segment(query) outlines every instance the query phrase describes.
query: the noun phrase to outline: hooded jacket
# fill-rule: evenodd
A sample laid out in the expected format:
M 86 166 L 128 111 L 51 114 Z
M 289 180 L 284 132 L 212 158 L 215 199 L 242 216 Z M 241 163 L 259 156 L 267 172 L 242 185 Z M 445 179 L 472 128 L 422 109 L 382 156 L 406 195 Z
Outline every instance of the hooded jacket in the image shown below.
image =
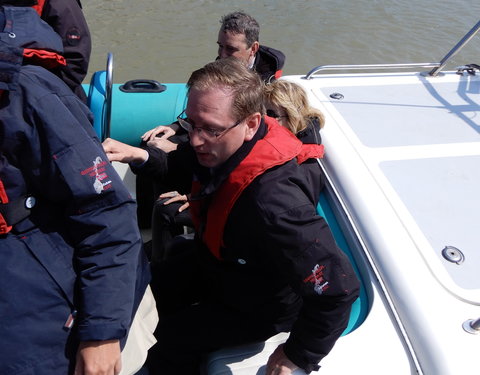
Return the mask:
M 59 35 L 55 33 L 48 24 L 42 21 L 34 9 L 29 7 L 2 6 L 0 13 L 0 40 L 9 45 L 18 47 L 23 49 L 24 59 L 23 64 L 32 64 L 44 66 L 49 70 L 61 65 L 66 65 L 66 62 L 62 55 L 63 51 L 62 41 Z
M 49 70 L 58 76 L 86 103 L 87 99 L 83 88 L 81 84 L 87 73 L 91 50 L 91 38 L 88 26 L 82 11 L 80 0 L 0 0 L 0 5 L 15 7 L 32 7 L 41 17 L 58 35 L 60 43 L 60 47 L 56 46 L 55 51 L 60 52 L 66 61 L 66 64 L 58 65 L 49 67 Z M 22 24 L 16 28 L 22 32 L 29 32 L 28 29 L 24 29 Z M 29 35 L 34 35 L 31 31 Z
M 259 49 L 255 57 L 255 61 L 253 67 L 261 77 L 264 82 L 270 82 L 281 77 L 283 68 L 285 61 L 285 55 L 280 51 L 270 47 L 260 45 Z
M 3 37 L 0 41 L 0 212 L 0 286 L 0 374 L 67 374 L 72 372 L 76 349 L 80 341 L 125 340 L 134 314 L 149 281 L 150 276 L 135 218 L 135 204 L 110 164 L 92 127 L 92 116 L 89 110 L 58 77 L 41 67 L 33 65 L 23 65 L 23 50 L 15 45 L 5 44 Z M 49 40 L 50 36 L 35 34 L 37 40 Z M 52 51 L 57 47 L 46 43 L 41 46 Z M 21 11 L 18 7 L 14 12 L 14 19 L 24 19 L 16 16 Z M 29 9 L 25 9 L 24 16 L 32 14 Z M 9 209 L 13 205 L 18 205 L 18 209 Z

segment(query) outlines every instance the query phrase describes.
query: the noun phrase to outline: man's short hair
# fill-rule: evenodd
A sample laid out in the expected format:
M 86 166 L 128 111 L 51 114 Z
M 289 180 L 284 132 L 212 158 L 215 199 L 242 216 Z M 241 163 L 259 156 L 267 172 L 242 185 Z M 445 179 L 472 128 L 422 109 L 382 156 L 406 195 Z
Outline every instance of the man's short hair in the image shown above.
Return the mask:
M 188 80 L 187 85 L 189 92 L 193 89 L 201 91 L 216 88 L 225 90 L 233 95 L 232 114 L 233 118 L 238 121 L 256 112 L 264 113 L 264 84 L 259 75 L 254 71 L 250 69 L 240 60 L 233 57 L 216 60 L 193 72 Z
M 250 48 L 254 42 L 259 41 L 259 34 L 260 28 L 258 22 L 254 18 L 247 14 L 239 11 L 224 15 L 220 21 L 221 25 L 222 23 L 221 30 L 224 32 L 230 32 L 234 34 L 244 34 L 245 36 L 247 47 Z

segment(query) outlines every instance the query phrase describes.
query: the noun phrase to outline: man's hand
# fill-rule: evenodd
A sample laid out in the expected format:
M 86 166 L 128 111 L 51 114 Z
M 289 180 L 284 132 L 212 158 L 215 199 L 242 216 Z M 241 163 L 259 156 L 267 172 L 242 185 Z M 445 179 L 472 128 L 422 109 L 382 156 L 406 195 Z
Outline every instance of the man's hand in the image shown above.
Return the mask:
M 181 195 L 176 191 L 172 191 L 170 192 L 163 193 L 159 195 L 159 199 L 168 198 L 170 198 L 163 203 L 163 205 L 167 205 L 171 203 L 178 202 L 186 202 L 180 206 L 177 212 L 181 212 L 185 210 L 189 207 L 189 204 L 188 199 L 186 195 Z
M 148 159 L 148 153 L 146 150 L 123 143 L 110 138 L 107 138 L 102 144 L 105 152 L 110 161 L 116 161 L 124 163 L 132 163 L 140 164 L 144 162 Z
M 77 351 L 74 375 L 118 375 L 121 370 L 121 354 L 119 340 L 107 340 L 105 341 L 91 341 L 81 342 Z
M 153 139 L 146 142 L 148 146 L 157 148 L 167 153 L 176 150 L 178 145 L 170 141 L 165 137 L 157 137 Z
M 160 125 L 144 133 L 141 137 L 142 140 L 148 142 L 148 141 L 152 141 L 156 138 L 158 134 L 162 134 L 160 138 L 168 139 L 170 137 L 174 135 L 175 135 L 175 129 L 172 128 L 173 124 L 172 126 L 166 126 Z
M 279 345 L 269 358 L 266 368 L 266 375 L 291 375 L 298 367 L 291 361 L 287 358 L 284 352 L 283 348 L 283 344 Z

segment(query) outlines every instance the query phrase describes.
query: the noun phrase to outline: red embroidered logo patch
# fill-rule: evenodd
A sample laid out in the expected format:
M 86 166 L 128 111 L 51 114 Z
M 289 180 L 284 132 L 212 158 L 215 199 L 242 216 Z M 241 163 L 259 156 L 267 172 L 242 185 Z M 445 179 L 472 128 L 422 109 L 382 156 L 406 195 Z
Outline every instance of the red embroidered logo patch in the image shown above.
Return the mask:
M 325 280 L 324 275 L 325 266 L 323 265 L 321 266 L 317 264 L 312 270 L 312 274 L 303 280 L 304 283 L 313 283 L 315 287 L 313 287 L 315 292 L 320 295 L 324 293 L 324 291 L 328 289 L 329 287 L 329 282 Z
M 112 182 L 107 175 L 105 165 L 107 165 L 107 162 L 102 160 L 102 159 L 99 155 L 93 162 L 93 166 L 89 167 L 81 172 L 81 176 L 89 174 L 88 175 L 95 178 L 93 186 L 97 194 L 103 193 L 102 191 L 110 189 L 112 186 Z

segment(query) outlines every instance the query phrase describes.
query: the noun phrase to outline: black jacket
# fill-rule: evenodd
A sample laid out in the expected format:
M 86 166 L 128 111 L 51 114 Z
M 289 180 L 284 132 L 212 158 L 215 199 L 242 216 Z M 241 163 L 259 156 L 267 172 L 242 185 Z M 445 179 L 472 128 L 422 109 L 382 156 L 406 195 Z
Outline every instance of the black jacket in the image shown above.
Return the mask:
M 55 73 L 86 103 L 86 95 L 81 85 L 87 73 L 88 69 L 91 51 L 91 38 L 89 29 L 82 10 L 80 0 L 46 0 L 41 16 L 62 38 L 64 52 L 64 56 L 68 65 Z
M 267 83 L 279 78 L 282 74 L 282 70 L 285 62 L 285 55 L 280 51 L 273 48 L 262 45 L 261 44 L 258 51 L 255 56 L 255 60 L 253 65 L 253 69 L 257 72 L 265 83 Z M 218 55 L 216 59 L 219 59 Z
M 317 182 L 321 179 L 318 165 L 311 167 L 309 177 L 295 159 L 261 174 L 244 190 L 232 209 L 225 227 L 223 239 L 224 246 L 221 250 L 222 260 L 217 260 L 203 244 L 199 244 L 203 270 L 210 280 L 209 296 L 236 310 L 266 320 L 271 332 L 292 331 L 284 347 L 286 355 L 296 364 L 308 372 L 318 368 L 318 362 L 330 351 L 336 340 L 347 326 L 351 305 L 358 296 L 359 283 L 348 259 L 336 245 L 332 234 L 325 220 L 316 213 L 320 185 L 313 186 L 310 180 L 316 172 Z M 213 196 L 228 175 L 250 151 L 257 141 L 267 133 L 263 122 L 254 139 L 246 143 L 225 163 L 213 172 L 197 165 L 192 148 L 187 144 L 169 154 L 162 165 L 166 173 L 163 177 L 179 183 L 176 190 L 189 192 L 193 172 L 203 185 L 203 193 Z M 155 169 L 155 157 L 152 153 L 144 167 Z
M 255 57 L 255 61 L 253 67 L 261 77 L 263 81 L 267 83 L 279 78 L 282 74 L 282 70 L 285 62 L 285 55 L 280 51 L 270 47 L 260 45 L 259 51 L 257 53 Z

